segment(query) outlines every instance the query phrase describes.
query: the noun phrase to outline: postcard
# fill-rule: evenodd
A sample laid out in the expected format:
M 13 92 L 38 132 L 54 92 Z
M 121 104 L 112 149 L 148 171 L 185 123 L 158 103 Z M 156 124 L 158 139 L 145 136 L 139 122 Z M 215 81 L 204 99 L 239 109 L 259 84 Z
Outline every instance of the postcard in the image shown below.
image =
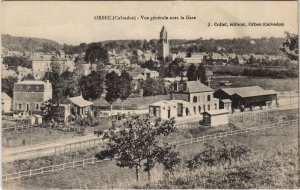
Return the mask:
M 298 142 L 299 112 L 298 7 L 298 1 L 9 1 L 3 1 L 1 9 L 1 52 L 2 160 L 2 189 L 9 189 L 260 189 L 281 188 L 286 189 L 299 188 Z

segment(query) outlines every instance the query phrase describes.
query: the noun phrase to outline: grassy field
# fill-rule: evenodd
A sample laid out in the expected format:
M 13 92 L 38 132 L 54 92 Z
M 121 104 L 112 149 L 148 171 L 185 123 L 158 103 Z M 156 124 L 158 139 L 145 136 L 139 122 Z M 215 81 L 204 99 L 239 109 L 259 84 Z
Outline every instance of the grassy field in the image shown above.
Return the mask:
M 26 189 L 39 188 L 98 188 L 116 188 L 135 187 L 135 182 L 134 171 L 124 168 L 118 168 L 113 161 L 105 163 L 101 163 L 93 166 L 89 166 L 82 168 L 77 168 L 47 175 L 27 179 L 23 179 L 18 182 L 4 184 L 4 188 L 22 187 Z M 289 127 L 282 129 L 276 129 L 263 132 L 250 133 L 224 139 L 227 142 L 232 142 L 244 144 L 251 148 L 259 158 L 265 155 L 262 161 L 268 163 L 268 159 L 273 159 L 272 155 L 280 153 L 284 156 L 289 154 L 293 156 L 285 157 L 288 162 L 295 163 L 296 161 L 296 156 L 298 144 L 298 129 Z M 199 143 L 178 148 L 183 159 L 188 158 L 198 152 L 203 148 L 203 144 Z M 153 174 L 154 178 L 153 181 L 157 181 L 163 177 L 160 168 L 156 168 Z M 294 168 L 284 168 L 288 171 L 286 175 L 292 175 L 290 171 Z M 269 174 L 264 172 L 262 168 L 256 168 L 264 175 Z M 275 186 L 278 188 L 287 188 L 283 182 L 282 186 Z M 185 186 L 176 185 L 171 188 L 180 188 Z M 146 180 L 146 174 L 144 173 L 141 178 Z M 217 188 L 220 186 L 207 186 L 211 188 Z M 218 142 L 213 140 L 208 143 L 216 143 Z M 223 168 L 221 171 L 227 172 L 227 170 Z M 153 188 L 158 188 L 154 184 Z M 221 173 L 215 173 L 217 176 Z M 142 185 L 143 189 L 147 187 Z M 267 188 L 272 188 L 270 187 L 261 186 Z M 265 156 L 267 155 L 271 155 L 270 157 Z M 192 188 L 191 186 L 187 188 Z
M 299 86 L 298 79 L 273 79 L 267 78 L 247 77 L 233 77 L 227 78 L 229 77 L 225 77 L 223 78 L 220 77 L 212 79 L 211 87 L 216 90 L 222 88 L 240 87 L 245 86 L 253 86 L 257 85 L 260 86 L 265 89 L 272 89 L 276 91 L 295 91 L 299 90 Z M 233 83 L 232 86 L 223 86 L 219 85 L 219 82 L 224 80 Z
M 75 138 L 82 135 L 74 131 L 68 132 L 66 130 L 66 132 L 49 128 L 45 128 L 35 127 L 31 129 L 20 130 L 16 131 L 4 131 L 2 134 L 2 146 L 5 148 L 10 148 L 14 147 L 31 145 L 45 143 L 50 142 L 54 142 L 59 140 L 63 140 Z M 94 130 L 94 128 L 88 128 L 86 133 L 92 133 Z

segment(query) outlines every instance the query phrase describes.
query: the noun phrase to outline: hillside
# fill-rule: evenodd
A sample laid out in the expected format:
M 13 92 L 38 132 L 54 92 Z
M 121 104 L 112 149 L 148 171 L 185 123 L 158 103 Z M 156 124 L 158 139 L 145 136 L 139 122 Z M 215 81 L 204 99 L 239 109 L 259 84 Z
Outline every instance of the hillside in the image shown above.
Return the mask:
M 42 52 L 52 51 L 60 49 L 60 44 L 54 41 L 46 39 L 30 37 L 20 37 L 12 36 L 7 34 L 3 34 L 2 36 L 1 34 L 2 46 L 3 47 L 10 49 L 8 50 L 15 51 L 44 51 Z

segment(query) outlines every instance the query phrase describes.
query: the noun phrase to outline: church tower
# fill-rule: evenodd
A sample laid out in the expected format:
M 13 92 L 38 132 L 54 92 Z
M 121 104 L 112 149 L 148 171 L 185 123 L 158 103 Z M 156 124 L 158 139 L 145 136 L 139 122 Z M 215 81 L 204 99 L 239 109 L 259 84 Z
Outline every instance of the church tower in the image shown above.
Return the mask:
M 161 59 L 166 59 L 164 58 L 168 57 L 169 53 L 169 43 L 167 34 L 167 30 L 166 30 L 165 26 L 163 26 L 161 31 L 160 33 L 160 37 L 158 47 L 158 58 Z

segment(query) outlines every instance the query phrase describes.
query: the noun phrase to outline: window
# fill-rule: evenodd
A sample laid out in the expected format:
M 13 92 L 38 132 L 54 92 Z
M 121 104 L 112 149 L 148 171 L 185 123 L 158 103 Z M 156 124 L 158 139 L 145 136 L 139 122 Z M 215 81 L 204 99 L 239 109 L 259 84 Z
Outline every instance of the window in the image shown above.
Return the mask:
M 20 109 L 22 109 L 22 104 L 18 104 L 18 109 L 22 110 Z
M 198 107 L 199 113 L 201 113 L 201 106 Z
M 39 90 L 39 87 L 37 85 L 36 90 Z
M 203 110 L 206 111 L 205 106 L 204 104 L 203 106 Z
M 39 108 L 39 104 L 36 104 L 35 108 L 38 110 Z
M 207 101 L 210 101 L 211 99 L 211 95 L 208 95 L 207 97 Z
M 28 85 L 27 90 L 29 90 L 29 86 Z
M 196 106 L 194 106 L 194 114 L 196 114 Z
M 193 98 L 193 102 L 196 103 L 197 101 L 197 96 L 194 96 Z
M 210 106 L 209 104 L 207 109 L 208 109 L 209 112 L 210 110 Z

